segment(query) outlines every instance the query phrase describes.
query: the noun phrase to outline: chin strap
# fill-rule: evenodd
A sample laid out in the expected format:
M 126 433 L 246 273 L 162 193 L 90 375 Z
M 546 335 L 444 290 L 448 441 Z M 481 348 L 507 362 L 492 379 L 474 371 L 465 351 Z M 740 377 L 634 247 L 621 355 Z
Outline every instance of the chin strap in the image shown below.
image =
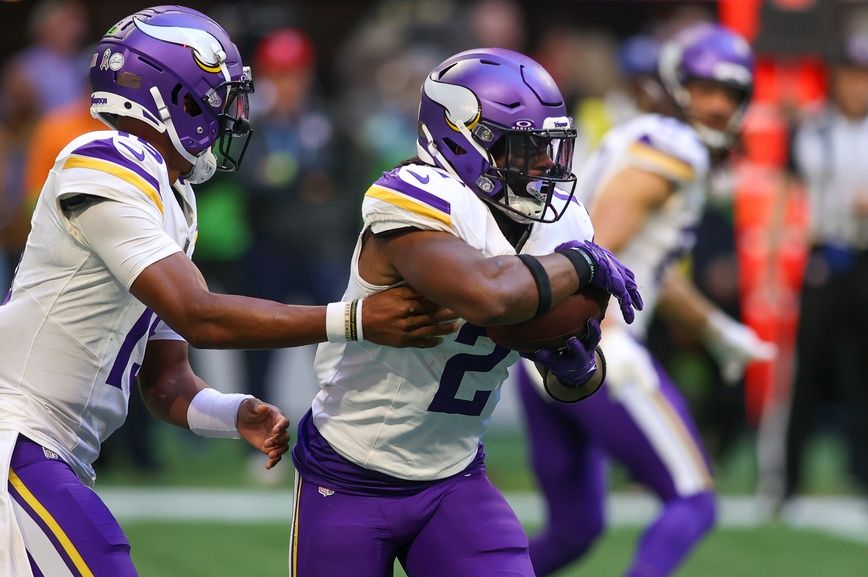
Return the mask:
M 417 140 L 417 152 L 421 160 L 438 165 L 453 177 L 460 181 L 462 180 L 452 166 L 439 151 L 430 131 L 423 122 L 421 128 L 427 142 L 427 146 L 423 148 L 421 144 Z
M 153 86 L 150 91 L 155 103 L 161 122 L 165 125 L 166 131 L 175 149 L 185 159 L 191 163 L 192 167 L 188 174 L 181 177 L 192 184 L 197 184 L 207 181 L 216 173 L 217 161 L 212 151 L 208 148 L 197 156 L 192 154 L 183 147 L 172 120 L 171 115 L 157 87 Z

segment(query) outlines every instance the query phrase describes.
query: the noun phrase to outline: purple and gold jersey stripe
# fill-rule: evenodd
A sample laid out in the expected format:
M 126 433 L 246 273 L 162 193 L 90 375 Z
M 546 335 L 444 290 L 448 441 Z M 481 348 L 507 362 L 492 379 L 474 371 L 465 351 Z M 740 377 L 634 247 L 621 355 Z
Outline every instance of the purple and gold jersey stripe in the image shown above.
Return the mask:
M 9 483 L 13 491 L 13 496 L 20 498 L 33 512 L 38 520 L 43 524 L 57 541 L 81 577 L 95 577 L 93 573 L 84 560 L 65 532 L 47 509 L 40 503 L 14 471 L 9 469 Z
M 140 190 L 164 213 L 164 207 L 159 192 L 160 187 L 157 179 L 139 165 L 125 157 L 118 151 L 110 140 L 97 140 L 80 147 L 73 151 L 71 155 L 64 164 L 63 168 L 86 168 L 108 173 L 127 182 Z
M 425 216 L 451 226 L 452 222 L 450 206 L 448 202 L 425 191 L 402 182 L 401 191 L 377 184 L 371 186 L 366 193 L 366 197 L 375 198 L 405 209 L 413 213 Z
M 95 140 L 79 147 L 71 152 L 71 154 L 105 160 L 122 166 L 136 173 L 140 176 L 154 188 L 159 190 L 160 187 L 157 178 L 147 171 L 140 165 L 134 162 L 122 154 L 115 146 L 113 140 L 107 139 L 102 140 Z M 145 156 L 144 152 L 138 153 L 125 143 L 119 140 L 119 144 L 123 146 L 133 154 L 140 160 L 144 160 Z M 162 159 L 158 159 L 158 162 L 162 163 Z
M 640 140 L 632 144 L 628 149 L 629 153 L 660 168 L 665 172 L 680 180 L 693 180 L 695 172 L 692 166 L 686 162 L 659 149 L 655 148 L 645 141 Z

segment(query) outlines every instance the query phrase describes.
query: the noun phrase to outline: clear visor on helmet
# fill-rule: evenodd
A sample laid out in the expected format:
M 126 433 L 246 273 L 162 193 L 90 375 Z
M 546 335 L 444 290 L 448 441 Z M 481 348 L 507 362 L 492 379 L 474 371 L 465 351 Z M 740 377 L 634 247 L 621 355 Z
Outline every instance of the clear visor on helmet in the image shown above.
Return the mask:
M 573 128 L 536 130 L 509 130 L 493 145 L 490 151 L 494 165 L 487 174 L 503 182 L 502 193 L 494 201 L 500 208 L 518 216 L 521 221 L 553 222 L 561 217 L 575 190 L 576 178 L 571 169 L 577 131 Z M 560 209 L 555 209 L 553 202 L 555 195 L 564 201 Z
M 240 80 L 226 82 L 216 90 L 217 94 L 225 94 L 222 110 L 219 116 L 220 122 L 219 134 L 214 147 L 218 162 L 218 170 L 225 171 L 234 171 L 239 167 L 247 148 L 252 132 L 249 114 L 249 102 L 248 95 L 254 92 L 254 87 L 249 67 L 244 67 L 244 72 Z
M 492 152 L 496 165 L 501 169 L 511 172 L 517 172 L 529 177 L 556 180 L 569 180 L 572 175 L 571 170 L 576 134 L 575 129 L 563 130 L 517 131 L 510 132 L 494 145 Z

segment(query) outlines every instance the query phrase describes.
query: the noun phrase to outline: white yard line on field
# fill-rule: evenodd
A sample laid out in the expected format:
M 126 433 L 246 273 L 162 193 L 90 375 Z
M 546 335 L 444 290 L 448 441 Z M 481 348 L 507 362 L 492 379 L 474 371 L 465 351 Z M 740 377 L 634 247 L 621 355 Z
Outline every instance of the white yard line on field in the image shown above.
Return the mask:
M 221 521 L 237 523 L 288 521 L 292 507 L 289 490 L 223 490 L 168 488 L 117 488 L 102 488 L 98 492 L 113 513 L 122 521 Z M 852 497 L 806 497 L 794 500 L 784 511 L 779 521 L 793 528 L 815 529 L 868 545 L 868 502 Z M 608 499 L 608 519 L 611 526 L 642 526 L 652 519 L 658 508 L 657 501 L 647 495 L 615 494 Z M 726 496 L 719 499 L 719 520 L 722 527 L 757 527 L 770 522 L 767 509 L 754 497 Z M 542 502 L 536 493 L 513 492 L 505 495 L 523 523 L 539 525 L 543 518 Z

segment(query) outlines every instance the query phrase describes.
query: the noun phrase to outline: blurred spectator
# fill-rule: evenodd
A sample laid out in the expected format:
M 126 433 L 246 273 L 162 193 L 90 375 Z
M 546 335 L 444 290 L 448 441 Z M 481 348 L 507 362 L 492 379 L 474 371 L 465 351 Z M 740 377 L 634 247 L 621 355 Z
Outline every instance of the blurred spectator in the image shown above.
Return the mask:
M 40 117 L 36 125 L 27 151 L 24 178 L 24 210 L 29 221 L 29 215 L 48 173 L 52 167 L 59 152 L 75 137 L 88 132 L 108 129 L 106 125 L 92 117 L 90 113 L 90 94 Z
M 621 113 L 622 109 L 634 110 L 617 88 L 621 81 L 616 40 L 608 31 L 594 29 L 579 30 L 568 27 L 562 28 L 543 38 L 537 52 L 540 61 L 551 73 L 563 91 L 568 110 L 575 120 L 578 132 L 573 167 L 578 172 L 605 134 L 614 126 L 626 121 L 630 116 Z
M 30 136 L 36 122 L 41 115 L 78 100 L 88 91 L 85 76 L 88 67 L 80 50 L 87 30 L 84 8 L 77 0 L 43 0 L 34 6 L 28 20 L 28 30 L 32 44 L 11 57 L 4 68 L 0 102 L 0 177 L 3 197 L 0 202 L 0 288 L 5 293 L 9 280 L 9 270 L 14 268 L 29 231 L 29 208 L 26 199 L 30 192 L 28 178 L 24 168 Z
M 363 156 L 345 159 L 358 170 L 359 178 L 355 194 L 361 195 L 368 183 L 415 153 L 414 143 L 417 137 L 417 116 L 419 91 L 426 74 L 449 54 L 473 47 L 466 30 L 453 24 L 466 20 L 456 15 L 457 8 L 450 2 L 434 0 L 416 4 L 390 1 L 381 3 L 373 19 L 360 26 L 339 51 L 337 65 L 341 84 L 340 105 L 337 109 L 338 124 L 352 128 L 347 134 Z
M 868 491 L 868 390 L 865 380 L 868 369 L 868 268 L 868 166 L 863 155 L 868 145 L 868 31 L 846 35 L 831 64 L 828 104 L 805 118 L 796 132 L 792 156 L 795 172 L 805 185 L 810 207 L 810 251 L 803 282 L 797 342 L 795 377 L 788 402 L 789 410 L 782 450 L 784 465 L 777 479 L 766 479 L 764 489 L 780 506 L 801 489 L 805 448 L 819 417 L 832 400 L 838 407 L 841 417 L 837 419 L 848 439 L 852 470 L 862 489 Z
M 657 78 L 657 60 L 660 47 L 660 41 L 652 36 L 644 34 L 638 34 L 627 38 L 621 42 L 618 51 L 618 60 L 622 76 L 623 85 L 620 89 L 623 94 L 617 101 L 620 106 L 618 117 L 625 121 L 644 111 L 652 110 L 665 97 Z
M 521 52 L 525 49 L 527 31 L 526 20 L 520 5 L 515 0 L 479 0 L 470 7 L 470 17 L 471 35 L 474 46 L 507 48 Z
M 298 29 L 284 28 L 270 32 L 257 46 L 254 54 L 255 94 L 255 134 L 235 182 L 245 189 L 249 222 L 250 246 L 244 258 L 245 294 L 282 301 L 290 295 L 297 301 L 320 305 L 338 299 L 348 274 L 345 264 L 351 251 L 355 225 L 353 210 L 357 204 L 355 193 L 347 194 L 336 178 L 341 158 L 336 128 L 316 92 L 314 47 L 306 35 Z M 247 391 L 263 400 L 272 396 L 264 390 L 274 356 L 270 350 L 246 352 Z
M 41 0 L 30 13 L 29 30 L 33 44 L 13 57 L 13 61 L 21 70 L 31 87 L 37 108 L 44 113 L 76 101 L 88 91 L 86 79 L 82 72 L 87 69 L 87 62 L 83 60 L 81 51 L 87 30 L 85 10 L 78 0 Z
M 27 80 L 26 72 L 18 62 L 12 62 L 4 68 L 0 77 L 0 290 L 4 295 L 10 283 L 11 274 L 15 267 L 27 233 L 20 215 L 25 189 L 24 161 L 28 143 L 39 113 L 32 87 Z

